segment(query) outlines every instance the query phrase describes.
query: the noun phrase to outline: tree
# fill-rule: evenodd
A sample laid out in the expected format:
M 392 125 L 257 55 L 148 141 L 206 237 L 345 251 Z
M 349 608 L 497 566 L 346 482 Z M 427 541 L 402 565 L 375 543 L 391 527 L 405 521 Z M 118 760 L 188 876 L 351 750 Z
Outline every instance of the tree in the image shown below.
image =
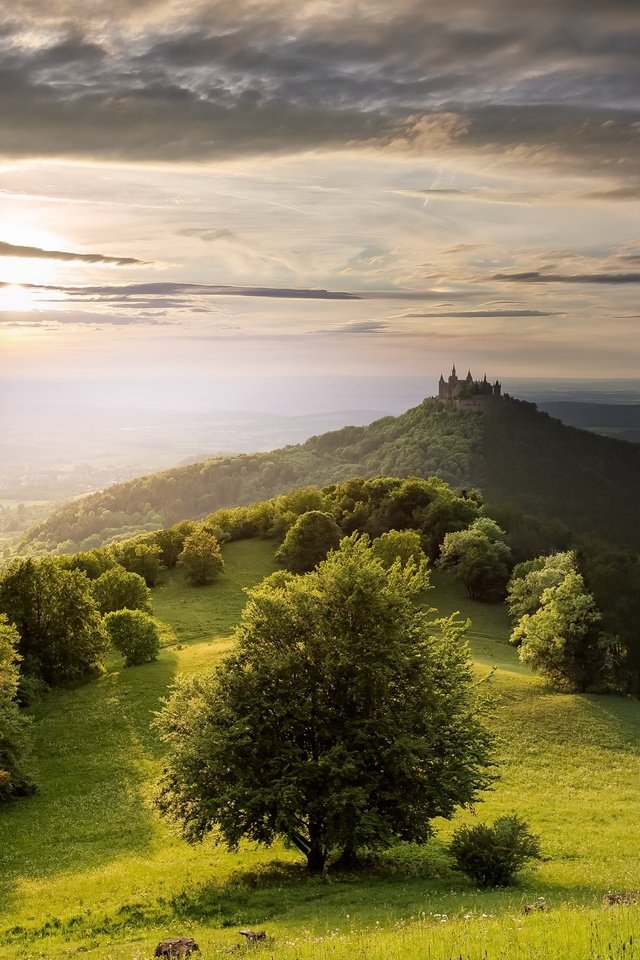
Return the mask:
M 438 566 L 443 569 L 451 568 L 455 576 L 464 584 L 471 599 L 490 602 L 499 600 L 504 597 L 511 561 L 511 550 L 505 542 L 505 532 L 490 518 L 483 517 L 476 520 L 465 530 L 447 533 L 442 544 Z
M 160 636 L 157 621 L 147 613 L 141 610 L 133 610 L 125 609 L 111 612 L 106 615 L 105 622 L 106 631 L 113 647 L 125 657 L 125 666 L 129 667 L 151 662 L 157 659 L 160 648 Z
M 186 520 L 173 526 L 155 531 L 145 537 L 145 542 L 149 545 L 159 547 L 161 563 L 168 569 L 175 569 L 179 556 L 184 546 L 184 541 L 189 534 L 193 533 L 197 526 L 194 521 Z
M 422 547 L 420 534 L 414 530 L 391 530 L 372 541 L 372 550 L 374 554 L 382 563 L 385 568 L 390 568 L 397 559 L 404 566 L 412 560 L 417 565 L 428 562 Z
M 507 588 L 507 603 L 512 619 L 518 620 L 527 614 L 534 614 L 540 606 L 542 595 L 548 587 L 558 586 L 570 572 L 577 572 L 575 552 L 564 552 L 547 556 L 543 556 L 518 564 L 514 569 Z
M 113 611 L 125 609 L 132 610 L 136 609 L 151 612 L 151 594 L 143 578 L 139 574 L 127 572 L 121 566 L 117 565 L 101 574 L 92 584 L 92 593 L 99 611 L 103 615 Z
M 53 685 L 77 680 L 97 670 L 101 665 L 106 646 L 106 640 L 100 616 L 94 602 L 89 581 L 82 571 L 66 569 L 60 560 L 53 558 L 31 559 L 16 559 L 6 569 L 0 579 L 0 609 L 15 626 L 19 635 L 19 651 L 25 673 L 34 675 Z
M 158 584 L 162 570 L 161 549 L 157 544 L 149 544 L 139 537 L 115 545 L 111 548 L 115 561 L 126 570 L 138 574 L 143 577 L 148 587 L 152 587 Z
M 342 535 L 339 526 L 331 515 L 318 510 L 312 510 L 302 514 L 289 529 L 282 544 L 275 555 L 291 572 L 300 573 L 310 572 L 320 561 L 325 559 L 329 551 L 337 547 Z
M 178 558 L 178 564 L 185 569 L 188 582 L 193 586 L 202 586 L 214 582 L 224 570 L 224 563 L 219 543 L 215 536 L 202 528 L 186 536 L 183 549 Z
M 26 762 L 30 748 L 27 719 L 20 713 L 16 699 L 19 678 L 17 646 L 19 639 L 16 629 L 8 623 L 5 615 L 0 615 L 0 802 L 32 792 L 34 787 L 26 768 Z
M 215 828 L 231 850 L 244 838 L 268 845 L 280 836 L 304 853 L 310 871 L 322 871 L 330 852 L 339 854 L 343 863 L 352 863 L 359 850 L 383 848 L 399 838 L 422 842 L 430 836 L 433 817 L 450 817 L 458 805 L 471 802 L 492 779 L 488 771 L 490 738 L 478 720 L 472 695 L 466 645 L 460 640 L 466 626 L 450 619 L 434 623 L 414 602 L 426 583 L 424 568 L 396 563 L 387 571 L 373 553 L 367 538 L 349 537 L 317 569 L 301 577 L 277 572 L 252 590 L 237 631 L 238 648 L 215 674 L 179 683 L 158 722 L 170 750 L 157 801 L 164 814 L 178 822 L 188 840 L 198 841 Z
M 581 566 L 587 587 L 592 594 L 602 615 L 602 630 L 617 640 L 620 648 L 616 666 L 616 688 L 640 699 L 640 632 L 638 628 L 640 621 L 640 556 L 599 546 L 581 555 Z
M 100 548 L 89 551 L 77 553 L 64 558 L 64 563 L 70 570 L 79 570 L 85 573 L 90 580 L 96 580 L 105 572 L 116 566 L 116 562 L 110 552 L 105 548 Z
M 593 597 L 586 589 L 582 575 L 570 571 L 558 585 L 544 590 L 537 612 L 523 616 L 512 632 L 511 641 L 520 645 L 519 658 L 547 677 L 556 689 L 571 692 L 581 692 L 603 683 L 611 640 L 600 631 L 601 616 Z

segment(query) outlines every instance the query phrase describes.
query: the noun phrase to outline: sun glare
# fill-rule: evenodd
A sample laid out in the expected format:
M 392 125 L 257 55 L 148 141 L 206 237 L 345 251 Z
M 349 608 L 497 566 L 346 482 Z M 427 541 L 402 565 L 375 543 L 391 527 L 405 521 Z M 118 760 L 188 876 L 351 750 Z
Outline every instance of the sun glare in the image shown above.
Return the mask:
M 27 312 L 33 310 L 38 304 L 37 296 L 36 292 L 18 285 L 10 285 L 0 289 L 0 311 L 5 312 Z
M 66 249 L 67 242 L 59 235 L 38 226 L 36 211 L 22 211 L 20 216 L 3 209 L 0 224 L 0 241 L 44 251 Z M 60 273 L 60 263 L 54 260 L 38 257 L 29 257 L 9 256 L 0 258 L 0 281 L 18 285 L 24 283 L 44 284 L 55 283 Z

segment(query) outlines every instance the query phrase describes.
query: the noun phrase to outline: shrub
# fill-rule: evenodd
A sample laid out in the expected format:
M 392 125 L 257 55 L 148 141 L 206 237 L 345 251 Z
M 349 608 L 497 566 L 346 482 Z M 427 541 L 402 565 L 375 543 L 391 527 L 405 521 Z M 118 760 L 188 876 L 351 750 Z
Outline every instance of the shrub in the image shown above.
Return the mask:
M 471 827 L 463 826 L 455 832 L 449 849 L 455 860 L 457 867 L 480 887 L 506 886 L 514 882 L 515 875 L 528 860 L 540 858 L 539 838 L 530 832 L 527 823 L 516 815 L 499 817 L 492 825 L 481 824 Z
M 152 662 L 157 659 L 160 647 L 160 637 L 158 625 L 155 619 L 147 613 L 140 610 L 119 610 L 107 614 L 104 619 L 106 630 L 113 647 L 125 657 L 125 663 L 126 667 Z

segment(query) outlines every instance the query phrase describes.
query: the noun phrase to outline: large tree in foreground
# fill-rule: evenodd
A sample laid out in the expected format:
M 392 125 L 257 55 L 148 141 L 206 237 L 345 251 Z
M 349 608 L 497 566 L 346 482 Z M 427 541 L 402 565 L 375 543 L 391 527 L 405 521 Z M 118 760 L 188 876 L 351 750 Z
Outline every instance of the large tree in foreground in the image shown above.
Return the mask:
M 268 845 L 281 836 L 305 854 L 310 870 L 322 870 L 329 855 L 336 852 L 348 864 L 363 849 L 380 849 L 399 839 L 425 841 L 431 833 L 430 821 L 437 816 L 450 817 L 458 805 L 472 802 L 489 782 L 489 737 L 475 715 L 466 649 L 461 637 L 465 626 L 447 620 L 434 623 L 415 603 L 426 582 L 424 567 L 396 564 L 386 571 L 365 538 L 350 537 L 315 570 L 303 576 L 277 573 L 252 590 L 237 633 L 238 649 L 215 674 L 179 684 L 158 721 L 170 749 L 158 800 L 162 812 L 176 820 L 189 840 L 198 841 L 215 828 L 231 849 L 244 838 Z

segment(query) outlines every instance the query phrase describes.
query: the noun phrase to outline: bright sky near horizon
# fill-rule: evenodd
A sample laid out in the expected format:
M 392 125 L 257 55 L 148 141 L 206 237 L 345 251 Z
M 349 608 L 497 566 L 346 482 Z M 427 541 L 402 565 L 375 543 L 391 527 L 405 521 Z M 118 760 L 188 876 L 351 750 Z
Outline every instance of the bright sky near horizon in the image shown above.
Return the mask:
M 640 5 L 634 0 L 544 0 L 526 7 L 508 0 L 241 0 L 218 2 L 170 0 L 62 0 L 0 4 L 0 376 L 23 377 L 210 375 L 231 376 L 437 374 L 452 364 L 492 376 L 637 377 L 640 355 Z

